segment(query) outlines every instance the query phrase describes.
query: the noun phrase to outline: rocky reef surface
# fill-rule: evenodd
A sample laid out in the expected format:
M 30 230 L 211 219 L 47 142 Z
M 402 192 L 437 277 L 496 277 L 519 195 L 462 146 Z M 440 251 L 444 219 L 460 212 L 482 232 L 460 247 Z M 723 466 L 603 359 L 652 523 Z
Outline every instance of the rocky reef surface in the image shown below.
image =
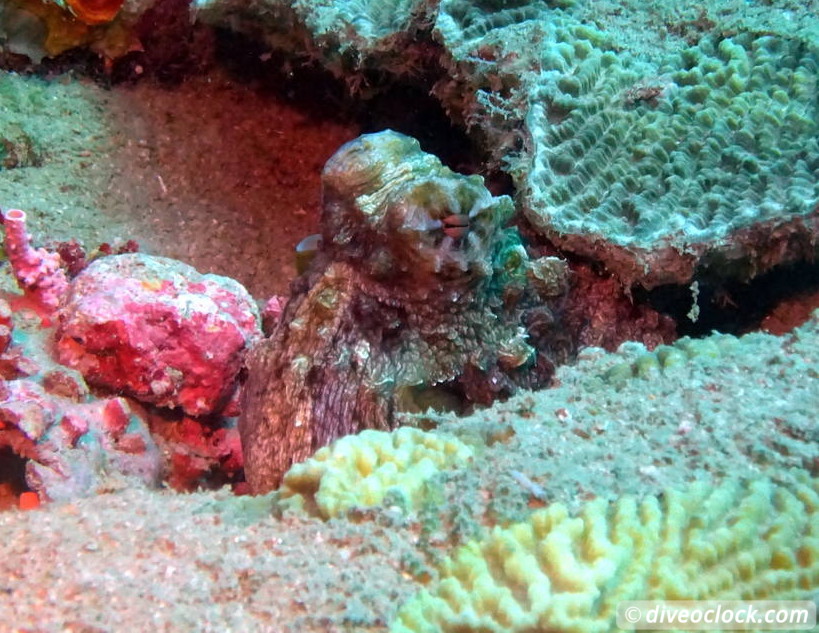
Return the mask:
M 819 202 L 816 87 L 819 24 L 816 2 L 716 2 L 663 4 L 649 11 L 628 0 L 472 2 L 419 0 L 319 2 L 210 0 L 152 3 L 146 0 L 100 3 L 120 8 L 112 21 L 83 23 L 80 8 L 69 21 L 60 3 L 17 0 L 5 7 L 0 22 L 7 50 L 37 60 L 78 47 L 90 48 L 109 60 L 108 74 L 118 58 L 130 69 L 154 68 L 162 76 L 204 63 L 200 57 L 213 46 L 204 24 L 239 32 L 258 42 L 272 77 L 292 66 L 318 64 L 340 80 L 355 97 L 365 100 L 398 83 L 434 94 L 450 119 L 463 127 L 487 159 L 514 179 L 519 207 L 537 237 L 572 255 L 599 261 L 625 285 L 685 284 L 702 277 L 748 280 L 780 264 L 813 259 Z M 39 160 L 24 131 L 11 130 L 12 162 Z
M 697 15 L 684 6 L 648 12 L 631 7 L 587 2 L 463 2 L 459 0 L 378 2 L 352 1 L 328 5 L 265 0 L 251 6 L 229 0 L 200 0 L 196 4 L 201 20 L 242 29 L 276 47 L 293 47 L 286 33 L 308 38 L 309 53 L 364 94 L 379 72 L 410 81 L 435 66 L 438 79 L 430 87 L 452 119 L 460 121 L 515 181 L 522 211 L 537 233 L 565 251 L 600 261 L 625 284 L 656 285 L 687 282 L 704 273 L 748 279 L 778 264 L 814 258 L 819 200 L 819 156 L 816 95 L 819 64 L 819 24 L 815 8 L 778 3 L 750 10 L 745 3 L 701 5 Z M 639 26 L 648 33 L 641 42 L 632 37 Z
M 25 509 L 0 513 L 0 630 L 143 630 L 432 631 L 608 630 L 617 596 L 811 598 L 819 586 L 819 456 L 815 292 L 792 296 L 760 323 L 774 332 L 677 338 L 675 327 L 698 320 L 705 283 L 737 286 L 787 268 L 815 277 L 819 191 L 817 2 L 709 2 L 639 11 L 636 0 L 371 1 L 197 0 L 13 0 L 0 7 L 1 63 L 44 76 L 0 75 L 0 191 L 6 236 L 0 316 L 0 482 Z M 473 176 L 456 173 L 405 135 L 388 131 L 357 137 L 359 124 L 316 114 L 350 98 L 369 104 L 396 85 L 431 94 L 472 145 Z M 344 85 L 344 99 L 321 83 L 303 112 L 292 106 L 299 67 L 322 68 Z M 666 315 L 640 292 L 668 285 L 684 290 L 688 306 Z M 313 259 L 297 279 L 291 246 L 319 224 Z M 739 312 L 761 310 L 761 296 L 739 305 L 726 293 L 707 298 Z M 253 70 L 203 70 L 227 51 Z M 135 235 L 153 252 L 195 262 L 197 267 L 139 251 Z M 82 67 L 107 88 L 62 73 Z M 569 623 L 560 605 L 583 603 L 585 609 Z M 259 305 L 274 295 L 262 313 L 269 337 L 259 342 Z M 145 73 L 172 86 L 160 88 L 137 80 Z M 235 393 L 245 383 L 241 418 Z M 107 91 L 124 78 L 136 85 Z
M 346 510 L 327 522 L 275 496 L 237 497 L 227 491 L 183 495 L 137 488 L 48 506 L 38 511 L 0 513 L 0 568 L 4 598 L 0 603 L 0 631 L 28 628 L 51 632 L 92 626 L 107 630 L 149 622 L 152 629 L 212 631 L 229 627 L 251 631 L 386 631 L 402 602 L 439 575 L 439 562 L 458 545 L 487 535 L 489 528 L 526 519 L 538 508 L 561 502 L 574 514 L 589 500 L 654 495 L 668 489 L 685 490 L 693 481 L 709 487 L 720 482 L 771 479 L 780 487 L 796 486 L 807 471 L 816 477 L 819 449 L 816 433 L 819 320 L 816 316 L 784 338 L 763 334 L 701 340 L 699 350 L 682 351 L 677 362 L 646 361 L 646 350 L 627 345 L 615 354 L 591 349 L 574 365 L 558 369 L 559 386 L 551 390 L 521 393 L 507 402 L 462 419 L 419 415 L 411 419 L 470 447 L 465 461 L 448 460 L 424 472 L 425 491 L 417 504 L 401 505 L 393 493 L 375 508 L 346 503 Z M 364 452 L 359 459 L 345 462 L 350 475 L 376 462 Z M 370 485 L 361 480 L 354 488 L 361 504 Z M 776 501 L 770 486 L 763 498 Z

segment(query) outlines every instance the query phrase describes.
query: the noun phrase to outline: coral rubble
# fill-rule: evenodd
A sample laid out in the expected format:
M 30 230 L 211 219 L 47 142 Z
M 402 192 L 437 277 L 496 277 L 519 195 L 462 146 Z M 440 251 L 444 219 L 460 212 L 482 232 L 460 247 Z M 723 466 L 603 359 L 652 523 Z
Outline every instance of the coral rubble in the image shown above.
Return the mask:
M 31 246 L 23 211 L 11 210 L 4 213 L 5 241 L 11 269 L 25 294 L 0 301 L 0 446 L 25 461 L 26 483 L 44 499 L 70 499 L 133 483 L 152 487 L 163 478 L 180 491 L 201 484 L 218 464 L 221 474 L 214 479 L 229 480 L 241 470 L 242 462 L 235 419 L 205 421 L 194 416 L 236 415 L 234 396 L 245 350 L 260 334 L 260 319 L 256 305 L 241 284 L 222 276 L 202 275 L 182 262 L 130 252 L 133 242 L 116 255 L 104 244 L 90 264 L 78 242 L 62 243 L 53 251 Z M 179 421 L 142 407 L 128 397 L 157 406 L 179 408 L 186 414 Z M 91 393 L 85 381 L 102 390 Z M 15 329 L 15 318 L 26 326 Z
M 137 404 L 120 397 L 94 397 L 80 373 L 56 364 L 45 352 L 49 329 L 31 328 L 24 311 L 14 317 L 26 328 L 13 328 L 11 345 L 0 356 L 0 447 L 10 447 L 13 453 L 26 460 L 26 479 L 28 486 L 45 500 L 66 500 L 135 485 L 153 487 L 159 484 L 162 471 L 161 456 L 149 430 L 145 413 Z M 33 315 L 32 320 L 39 324 L 39 319 Z

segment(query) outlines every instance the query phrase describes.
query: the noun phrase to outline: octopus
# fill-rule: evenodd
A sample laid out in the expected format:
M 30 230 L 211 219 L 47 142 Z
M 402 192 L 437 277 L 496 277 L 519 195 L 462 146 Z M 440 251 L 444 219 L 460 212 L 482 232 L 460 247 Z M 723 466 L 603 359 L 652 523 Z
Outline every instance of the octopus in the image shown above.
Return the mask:
M 287 469 L 338 437 L 366 429 L 391 430 L 397 425 L 397 413 L 411 405 L 413 395 L 425 387 L 446 386 L 467 394 L 505 382 L 508 373 L 524 373 L 533 366 L 535 355 L 521 322 L 520 304 L 532 267 L 516 229 L 504 228 L 515 210 L 509 196 L 492 196 L 479 175 L 454 174 L 434 156 L 421 150 L 417 140 L 389 130 L 361 136 L 341 147 L 326 164 L 322 174 L 321 244 L 308 270 L 292 283 L 288 300 L 273 332 L 249 351 L 239 424 L 247 480 L 253 494 L 275 490 Z

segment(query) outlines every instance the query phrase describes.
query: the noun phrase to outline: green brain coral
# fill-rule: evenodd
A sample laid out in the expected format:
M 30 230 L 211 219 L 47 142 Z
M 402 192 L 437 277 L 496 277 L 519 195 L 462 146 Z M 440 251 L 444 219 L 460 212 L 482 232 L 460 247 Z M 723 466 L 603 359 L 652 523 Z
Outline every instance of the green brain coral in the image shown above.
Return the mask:
M 533 514 L 528 521 L 493 530 L 486 538 L 468 543 L 442 564 L 438 581 L 430 589 L 421 591 L 398 611 L 391 633 L 520 633 L 536 631 L 573 632 L 604 632 L 614 630 L 617 604 L 623 600 L 695 600 L 808 599 L 819 587 L 819 481 L 798 472 L 799 483 L 785 486 L 765 479 L 744 484 L 734 481 L 715 487 L 700 483 L 686 492 L 668 491 L 662 499 L 652 498 L 639 502 L 628 496 L 611 503 L 601 499 L 588 503 L 577 517 L 570 517 L 564 506 L 556 504 Z
M 472 449 L 453 437 L 406 427 L 391 432 L 367 430 L 355 435 L 344 437 L 321 449 L 310 459 L 294 466 L 285 474 L 279 494 L 280 499 L 301 505 L 325 518 L 335 517 L 354 507 L 371 507 L 381 505 L 387 496 L 407 510 L 417 507 L 424 497 L 426 483 L 438 472 L 465 462 L 472 456 Z
M 749 32 L 707 34 L 694 44 L 654 61 L 619 48 L 608 33 L 580 22 L 571 12 L 552 10 L 540 2 L 473 3 L 462 0 L 442 0 L 435 31 L 450 53 L 450 79 L 439 82 L 436 92 L 447 106 L 481 134 L 516 179 L 525 216 L 541 233 L 568 250 L 603 260 L 624 281 L 640 280 L 646 285 L 688 281 L 699 261 L 717 253 L 736 259 L 747 257 L 763 268 L 803 252 L 795 241 L 767 259 L 765 236 L 775 227 L 796 219 L 792 232 L 809 243 L 812 223 L 799 224 L 798 219 L 811 218 L 819 204 L 819 106 L 815 97 L 819 58 L 819 40 Z M 762 255 L 728 244 L 728 238 L 751 241 Z M 740 235 L 741 230 L 766 224 L 757 235 Z
M 783 38 L 742 34 L 727 39 L 705 38 L 699 45 L 681 52 L 649 76 L 638 75 L 611 53 L 597 49 L 578 37 L 568 54 L 548 63 L 554 80 L 540 82 L 528 122 L 533 139 L 534 170 L 529 175 L 528 217 L 539 226 L 564 233 L 595 232 L 618 244 L 648 247 L 669 236 L 683 243 L 711 240 L 753 223 L 782 216 L 807 214 L 819 201 L 819 129 L 815 93 L 819 60 L 816 50 Z

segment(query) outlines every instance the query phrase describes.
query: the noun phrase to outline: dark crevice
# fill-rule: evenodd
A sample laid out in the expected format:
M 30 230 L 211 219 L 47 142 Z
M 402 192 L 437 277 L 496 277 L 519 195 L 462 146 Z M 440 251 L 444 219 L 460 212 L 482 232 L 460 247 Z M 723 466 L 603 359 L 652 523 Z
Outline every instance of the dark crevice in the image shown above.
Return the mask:
M 737 335 L 760 329 L 762 322 L 778 304 L 790 298 L 819 290 L 819 266 L 814 262 L 804 262 L 775 268 L 747 282 L 729 281 L 718 283 L 702 280 L 697 281 L 699 315 L 694 323 L 688 316 L 693 304 L 691 286 L 669 285 L 659 287 L 650 291 L 635 290 L 634 297 L 637 302 L 647 302 L 657 310 L 670 316 L 677 322 L 679 336 L 705 337 L 713 331 Z
M 15 499 L 22 493 L 29 490 L 25 477 L 26 459 L 17 455 L 10 447 L 0 447 L 0 506 L 4 505 L 3 498 L 10 495 Z
M 263 94 L 290 104 L 311 116 L 324 119 L 332 118 L 358 125 L 362 133 L 376 132 L 388 128 L 416 138 L 424 151 L 437 155 L 445 165 L 461 173 L 479 173 L 485 176 L 494 193 L 511 193 L 511 180 L 505 174 L 487 169 L 483 152 L 462 128 L 452 123 L 438 99 L 430 94 L 433 85 L 443 71 L 438 65 L 429 65 L 421 73 L 405 78 L 372 70 L 360 70 L 358 83 L 363 87 L 359 93 L 351 94 L 350 84 L 336 77 L 316 60 L 272 50 L 264 44 L 228 31 L 218 31 L 216 38 L 216 57 L 220 66 L 227 70 L 234 80 L 252 85 Z

